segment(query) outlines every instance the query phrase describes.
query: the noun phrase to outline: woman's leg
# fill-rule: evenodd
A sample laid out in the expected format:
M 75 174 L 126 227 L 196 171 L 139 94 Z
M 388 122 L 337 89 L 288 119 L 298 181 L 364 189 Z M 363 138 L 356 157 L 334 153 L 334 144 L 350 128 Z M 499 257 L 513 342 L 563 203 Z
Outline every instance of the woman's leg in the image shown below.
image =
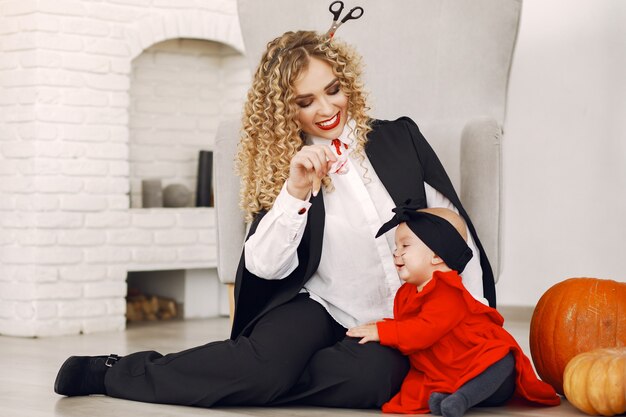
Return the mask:
M 345 337 L 333 346 L 321 350 L 313 356 L 305 371 L 291 391 L 272 404 L 298 404 L 330 407 L 353 408 L 379 408 L 399 391 L 401 384 L 409 369 L 409 360 L 398 351 L 375 343 L 358 344 L 359 339 Z M 346 330 L 342 328 L 344 336 Z
M 107 395 L 114 397 L 146 402 L 188 405 L 207 407 L 215 405 L 264 405 L 290 389 L 296 382 L 310 358 L 315 352 L 334 343 L 336 339 L 332 320 L 323 307 L 303 294 L 269 312 L 256 324 L 249 337 L 210 343 L 202 346 L 164 356 L 154 351 L 139 352 L 123 357 L 108 370 L 104 380 Z

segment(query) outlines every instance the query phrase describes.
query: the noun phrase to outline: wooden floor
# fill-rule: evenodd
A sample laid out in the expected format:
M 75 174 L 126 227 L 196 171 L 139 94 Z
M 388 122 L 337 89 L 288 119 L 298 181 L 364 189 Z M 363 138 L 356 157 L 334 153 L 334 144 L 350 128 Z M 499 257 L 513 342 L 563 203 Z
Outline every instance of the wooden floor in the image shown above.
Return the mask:
M 122 400 L 101 396 L 67 398 L 56 395 L 53 391 L 53 384 L 59 366 L 69 355 L 90 355 L 116 353 L 121 355 L 138 350 L 156 350 L 163 353 L 177 351 L 213 340 L 221 340 L 227 337 L 229 330 L 229 319 L 221 318 L 206 320 L 173 322 L 132 326 L 125 332 L 39 339 L 0 337 L 0 417 L 37 417 L 60 416 L 85 417 L 120 416 L 148 416 L 153 417 L 176 416 L 231 417 L 243 416 L 293 417 L 306 416 L 373 416 L 382 414 L 377 410 L 357 410 L 299 407 L 263 408 L 234 408 L 202 409 L 189 407 L 149 404 Z M 467 415 L 472 417 L 491 416 L 584 416 L 563 399 L 562 406 L 543 408 L 512 406 L 493 408 L 472 409 Z M 506 326 L 528 353 L 528 321 L 510 321 Z

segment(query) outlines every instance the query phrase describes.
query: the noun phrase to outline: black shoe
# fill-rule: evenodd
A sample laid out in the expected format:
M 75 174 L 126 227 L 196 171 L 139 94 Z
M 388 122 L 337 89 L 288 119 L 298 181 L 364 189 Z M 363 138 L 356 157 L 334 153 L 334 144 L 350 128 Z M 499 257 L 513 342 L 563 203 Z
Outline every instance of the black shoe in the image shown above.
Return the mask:
M 58 394 L 68 396 L 81 396 L 93 394 L 106 394 L 104 383 L 104 378 L 107 370 L 117 362 L 119 356 L 113 354 L 108 356 L 73 356 L 67 359 L 61 367 L 57 375 L 54 386 L 54 391 Z

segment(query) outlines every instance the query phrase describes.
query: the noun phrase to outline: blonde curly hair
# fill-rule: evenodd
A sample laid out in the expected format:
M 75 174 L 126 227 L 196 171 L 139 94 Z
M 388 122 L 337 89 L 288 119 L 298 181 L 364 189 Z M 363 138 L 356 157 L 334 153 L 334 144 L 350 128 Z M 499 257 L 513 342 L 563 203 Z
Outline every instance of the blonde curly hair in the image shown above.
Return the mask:
M 240 206 L 246 214 L 246 221 L 250 222 L 257 213 L 271 208 L 289 174 L 290 161 L 303 146 L 305 137 L 297 121 L 298 107 L 295 102 L 294 83 L 307 68 L 311 57 L 322 60 L 330 64 L 335 75 L 339 79 L 341 91 L 348 97 L 348 115 L 355 121 L 356 157 L 363 162 L 367 134 L 371 129 L 366 98 L 360 78 L 361 72 L 361 58 L 350 46 L 312 31 L 288 32 L 268 43 L 267 48 L 255 73 L 245 104 L 242 125 L 242 133 L 236 159 L 236 170 L 241 179 Z M 327 176 L 321 181 L 328 192 L 332 190 L 331 179 Z

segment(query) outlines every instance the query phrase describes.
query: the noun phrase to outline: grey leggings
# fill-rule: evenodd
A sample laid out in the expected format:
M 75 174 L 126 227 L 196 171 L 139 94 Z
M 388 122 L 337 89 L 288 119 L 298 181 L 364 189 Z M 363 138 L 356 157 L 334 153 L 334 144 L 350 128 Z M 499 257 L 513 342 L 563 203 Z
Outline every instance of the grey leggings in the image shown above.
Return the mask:
M 456 392 L 449 394 L 435 392 L 431 394 L 429 404 L 432 415 L 443 415 L 447 417 L 458 417 L 463 415 L 467 409 L 476 406 L 483 407 L 498 406 L 503 404 L 511 398 L 515 391 L 516 384 L 515 361 L 512 353 L 508 353 L 506 356 L 489 367 L 482 373 L 461 386 Z

